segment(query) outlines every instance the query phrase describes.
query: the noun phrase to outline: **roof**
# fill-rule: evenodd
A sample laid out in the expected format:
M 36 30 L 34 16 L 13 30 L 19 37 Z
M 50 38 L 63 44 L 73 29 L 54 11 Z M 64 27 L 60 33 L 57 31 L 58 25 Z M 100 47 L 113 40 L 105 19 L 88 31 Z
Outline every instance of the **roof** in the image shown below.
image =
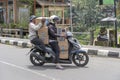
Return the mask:
M 0 2 L 6 2 L 6 0 L 0 0 Z M 14 1 L 12 0 L 7 0 L 10 1 Z
M 46 19 L 51 19 L 48 17 L 38 17 L 35 19 L 41 19 L 45 18 Z
M 113 22 L 117 20 L 116 18 L 110 17 L 106 17 L 108 18 L 104 18 L 100 21 L 104 22 L 107 21 L 113 21 Z
M 39 5 L 44 6 L 67 6 L 65 7 L 70 6 L 66 3 L 58 2 L 53 3 L 55 2 L 50 2 L 46 1 L 36 0 Z

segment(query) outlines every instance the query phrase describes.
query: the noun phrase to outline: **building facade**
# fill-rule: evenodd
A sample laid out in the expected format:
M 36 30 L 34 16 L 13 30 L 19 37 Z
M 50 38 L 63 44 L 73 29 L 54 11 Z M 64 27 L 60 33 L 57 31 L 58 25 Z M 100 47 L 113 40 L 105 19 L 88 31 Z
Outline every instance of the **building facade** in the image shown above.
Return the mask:
M 0 23 L 7 23 L 5 24 L 14 23 L 22 23 L 26 21 L 28 21 L 30 14 L 30 7 L 28 7 L 27 3 L 21 3 L 20 0 L 0 0 Z M 65 10 L 68 6 L 69 8 L 68 1 L 69 0 L 33 0 L 34 4 L 33 2 L 33 14 L 37 15 L 38 16 L 50 17 L 52 15 L 57 15 L 61 17 L 62 18 L 62 22 L 63 24 L 65 23 L 69 23 L 69 19 L 68 18 L 70 17 L 66 18 L 65 17 Z M 40 9 L 40 11 L 36 11 L 39 9 Z
M 67 0 L 34 0 L 34 12 L 36 15 L 37 11 L 39 13 L 40 12 L 42 13 L 39 15 L 46 17 L 50 17 L 52 15 L 56 15 L 60 16 L 62 20 L 61 23 L 64 24 L 69 24 L 69 16 L 67 17 L 65 17 L 65 9 L 67 8 L 68 10 L 69 6 L 69 3 L 68 5 L 69 1 Z M 40 9 L 39 12 L 36 10 L 39 9 Z
M 23 4 L 22 3 L 22 7 L 20 2 L 19 4 L 19 0 L 0 0 L 0 23 L 6 23 L 4 24 L 14 23 L 18 23 L 18 22 L 22 23 L 22 20 L 26 20 L 27 22 L 29 15 L 29 8 L 24 7 L 27 5 Z

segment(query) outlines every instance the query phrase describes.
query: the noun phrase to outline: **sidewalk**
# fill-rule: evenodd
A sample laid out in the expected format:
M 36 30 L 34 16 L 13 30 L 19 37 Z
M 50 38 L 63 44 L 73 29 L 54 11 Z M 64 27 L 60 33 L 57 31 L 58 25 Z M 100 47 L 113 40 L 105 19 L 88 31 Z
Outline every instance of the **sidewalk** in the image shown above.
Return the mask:
M 104 47 L 102 46 L 93 46 L 87 45 L 83 45 L 83 49 L 87 51 L 89 53 L 87 54 L 100 56 L 106 57 L 109 57 L 120 58 L 120 48 Z
M 32 47 L 32 45 L 28 39 L 22 39 L 18 38 L 4 37 L 0 37 L 0 43 L 5 44 L 13 45 L 22 47 L 23 48 L 28 48 Z
M 120 48 L 105 47 L 101 46 L 97 46 L 83 45 L 82 48 L 83 50 L 87 50 L 86 51 L 89 55 L 93 55 L 107 57 L 111 57 L 120 58 Z M 17 46 L 24 48 L 31 48 L 32 46 L 32 45 L 28 39 L 13 38 L 7 37 L 0 37 L 0 43 L 5 44 L 7 44 Z

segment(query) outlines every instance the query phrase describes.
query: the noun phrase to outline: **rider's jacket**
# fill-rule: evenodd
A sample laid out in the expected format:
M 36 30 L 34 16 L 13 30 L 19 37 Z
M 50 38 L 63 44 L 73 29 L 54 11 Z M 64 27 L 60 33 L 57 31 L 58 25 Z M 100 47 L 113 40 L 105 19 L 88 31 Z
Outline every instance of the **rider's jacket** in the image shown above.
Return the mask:
M 48 27 L 48 31 L 49 39 L 52 40 L 56 40 L 58 39 L 56 38 L 61 36 L 57 34 L 57 29 L 55 24 L 53 23 L 49 23 Z
M 41 28 L 42 26 L 42 24 L 40 23 L 37 25 L 36 25 L 32 22 L 30 22 L 29 25 L 29 36 L 28 36 L 30 40 L 31 40 L 38 36 L 37 34 L 37 30 Z

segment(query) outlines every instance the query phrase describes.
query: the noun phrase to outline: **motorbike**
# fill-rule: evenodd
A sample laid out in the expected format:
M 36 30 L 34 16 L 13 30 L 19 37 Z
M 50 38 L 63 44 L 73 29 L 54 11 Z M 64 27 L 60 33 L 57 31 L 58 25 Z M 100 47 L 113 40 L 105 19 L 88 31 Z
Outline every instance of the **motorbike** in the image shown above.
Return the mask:
M 79 67 L 83 67 L 88 64 L 89 60 L 89 57 L 86 51 L 81 49 L 81 46 L 78 40 L 74 38 L 73 39 L 73 34 L 71 32 L 67 32 L 66 34 L 67 38 L 66 38 L 68 41 L 69 48 L 68 50 L 69 56 L 68 54 L 68 59 L 60 59 L 60 61 L 58 62 L 65 64 L 70 64 L 74 63 L 75 65 Z M 29 53 L 30 55 L 30 60 L 33 65 L 37 66 L 41 66 L 45 64 L 46 63 L 55 63 L 56 57 L 55 58 L 55 53 L 52 49 L 50 45 L 46 45 L 46 47 L 47 53 L 43 53 L 43 50 L 38 46 L 36 45 L 32 48 L 31 49 Z

